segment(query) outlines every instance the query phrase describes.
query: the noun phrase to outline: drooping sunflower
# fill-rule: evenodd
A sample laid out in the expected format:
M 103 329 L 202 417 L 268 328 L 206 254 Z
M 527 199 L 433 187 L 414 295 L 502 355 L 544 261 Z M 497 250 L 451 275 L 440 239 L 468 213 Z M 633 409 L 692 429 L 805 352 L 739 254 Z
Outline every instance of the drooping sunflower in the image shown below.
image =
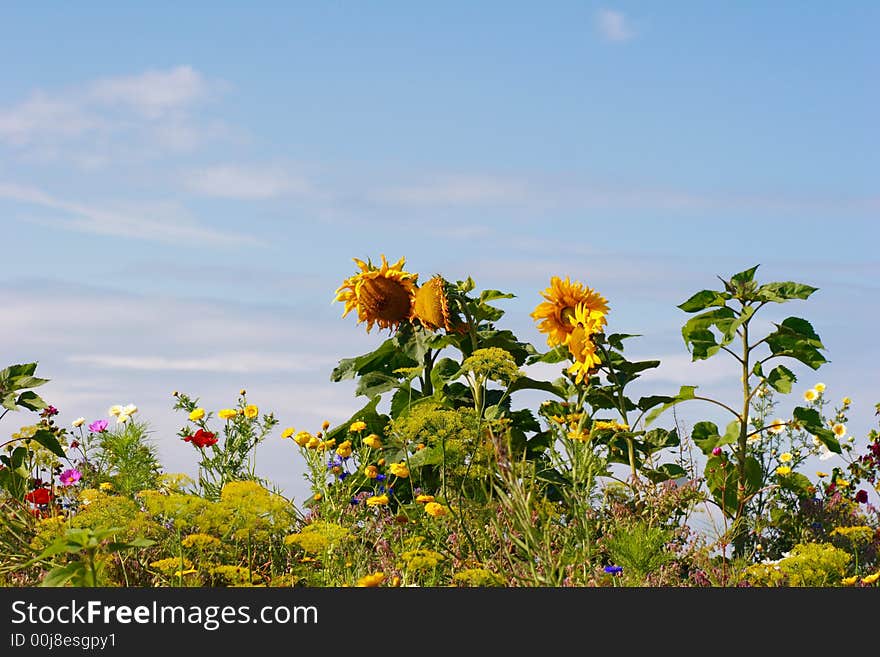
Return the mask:
M 428 330 L 435 331 L 441 328 L 449 332 L 453 330 L 452 320 L 450 316 L 448 299 L 445 288 L 446 282 L 441 276 L 436 275 L 426 283 L 418 288 L 415 293 L 411 319 L 418 319 L 422 326 Z
M 382 266 L 378 268 L 369 262 L 353 259 L 361 271 L 346 279 L 336 291 L 335 301 L 345 302 L 343 318 L 353 309 L 358 309 L 358 323 L 365 322 L 369 333 L 375 323 L 381 329 L 395 329 L 403 322 L 410 318 L 412 311 L 414 290 L 418 275 L 404 271 L 405 257 L 392 265 L 388 265 L 385 255 L 381 255 Z
M 601 362 L 595 345 L 592 339 L 593 334 L 601 330 L 601 324 L 598 318 L 593 317 L 591 312 L 586 304 L 580 303 L 575 308 L 573 316 L 569 320 L 571 327 L 571 331 L 568 335 L 567 343 L 573 362 L 568 369 L 569 373 L 575 375 L 575 383 L 581 383 Z
M 548 335 L 547 341 L 551 348 L 566 343 L 575 326 L 570 320 L 574 317 L 576 307 L 581 303 L 588 313 L 589 318 L 604 326 L 606 322 L 605 317 L 609 309 L 605 298 L 599 293 L 577 281 L 571 282 L 568 276 L 564 279 L 553 276 L 549 287 L 540 294 L 547 300 L 537 305 L 531 316 L 538 324 L 538 330 Z

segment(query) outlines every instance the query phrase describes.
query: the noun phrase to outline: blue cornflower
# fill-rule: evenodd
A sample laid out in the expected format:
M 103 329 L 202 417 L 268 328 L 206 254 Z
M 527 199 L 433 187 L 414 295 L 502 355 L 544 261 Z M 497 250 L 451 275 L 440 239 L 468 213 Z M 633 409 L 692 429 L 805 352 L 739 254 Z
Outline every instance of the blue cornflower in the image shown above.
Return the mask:
M 386 475 L 382 474 L 377 474 L 376 479 L 376 481 L 383 481 L 386 479 Z
M 342 481 L 350 475 L 350 473 L 346 471 L 344 471 L 338 475 L 339 480 Z
M 343 463 L 342 458 L 338 455 L 334 455 L 327 461 L 327 469 L 331 469 L 334 467 L 341 467 Z
M 615 565 L 604 566 L 604 572 L 611 574 L 619 574 L 623 572 L 623 567 Z
M 360 500 L 355 497 L 352 497 L 350 501 L 350 504 L 353 505 L 358 505 L 360 502 Z

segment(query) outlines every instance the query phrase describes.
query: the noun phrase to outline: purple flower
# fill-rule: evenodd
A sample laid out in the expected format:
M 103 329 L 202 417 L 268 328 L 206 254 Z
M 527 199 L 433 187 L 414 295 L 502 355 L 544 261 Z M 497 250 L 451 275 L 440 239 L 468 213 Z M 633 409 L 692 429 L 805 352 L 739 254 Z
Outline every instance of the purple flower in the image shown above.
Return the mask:
M 52 405 L 50 405 L 42 411 L 41 414 L 44 417 L 52 417 L 59 414 L 58 409 Z
M 622 573 L 623 567 L 616 565 L 610 565 L 604 567 L 604 572 L 615 575 Z
M 862 489 L 856 493 L 855 498 L 855 502 L 864 504 L 868 502 L 868 494 L 866 490 Z
M 67 486 L 75 485 L 74 484 L 81 479 L 81 474 L 78 470 L 70 468 L 66 470 L 61 473 L 59 478 L 62 485 Z
M 95 421 L 88 425 L 89 431 L 96 433 L 102 433 L 106 431 L 109 424 L 108 420 L 100 419 Z

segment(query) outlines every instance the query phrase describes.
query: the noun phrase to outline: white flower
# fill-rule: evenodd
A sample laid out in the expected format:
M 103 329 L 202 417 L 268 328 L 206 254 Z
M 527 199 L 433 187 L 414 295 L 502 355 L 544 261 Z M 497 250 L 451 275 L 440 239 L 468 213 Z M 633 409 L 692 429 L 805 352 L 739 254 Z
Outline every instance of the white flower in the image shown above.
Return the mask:
M 114 405 L 109 408 L 108 413 L 109 415 L 114 416 L 119 416 L 123 411 L 123 410 L 121 405 Z
M 129 415 L 125 413 L 120 413 L 117 418 L 117 424 L 123 424 L 127 423 L 130 419 L 130 415 Z
M 122 412 L 127 415 L 131 416 L 138 412 L 137 406 L 131 403 L 122 408 Z
M 72 426 L 75 428 L 81 427 L 85 422 L 86 421 L 84 417 L 80 417 L 78 418 L 72 422 Z

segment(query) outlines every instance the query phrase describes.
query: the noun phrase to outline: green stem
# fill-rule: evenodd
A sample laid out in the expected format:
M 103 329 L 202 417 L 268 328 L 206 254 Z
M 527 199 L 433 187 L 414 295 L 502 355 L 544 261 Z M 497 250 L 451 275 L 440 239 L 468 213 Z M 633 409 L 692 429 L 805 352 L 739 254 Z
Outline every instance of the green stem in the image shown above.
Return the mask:
M 734 555 L 739 556 L 744 556 L 746 545 L 747 533 L 742 525 L 745 520 L 746 494 L 746 473 L 745 468 L 747 456 L 748 425 L 749 407 L 751 397 L 749 383 L 750 370 L 749 365 L 750 348 L 748 340 L 749 332 L 749 320 L 742 324 L 742 356 L 741 360 L 742 370 L 743 409 L 740 418 L 740 434 L 738 439 L 737 452 L 737 508 L 734 520 Z

